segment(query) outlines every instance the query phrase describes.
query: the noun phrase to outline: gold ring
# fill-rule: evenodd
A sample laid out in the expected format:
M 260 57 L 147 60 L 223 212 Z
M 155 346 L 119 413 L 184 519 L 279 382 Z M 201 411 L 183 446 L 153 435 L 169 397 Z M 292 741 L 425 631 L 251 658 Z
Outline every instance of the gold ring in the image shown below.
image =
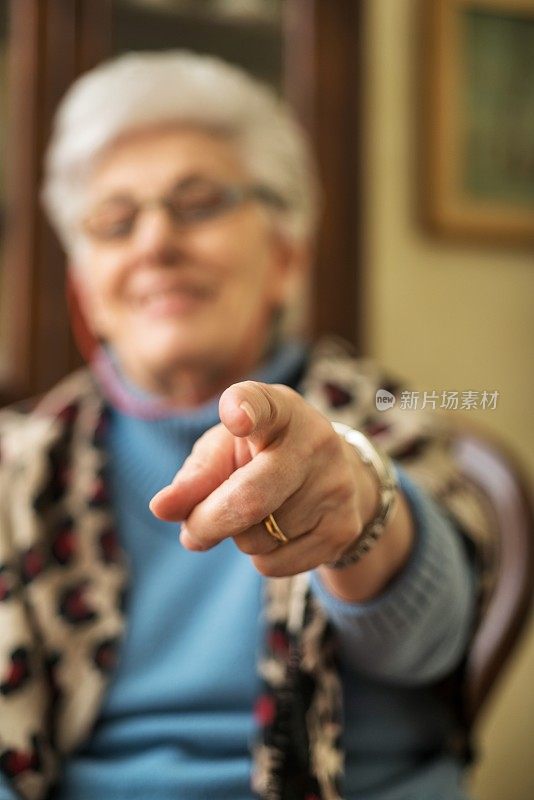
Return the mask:
M 279 527 L 273 515 L 274 514 L 270 514 L 263 520 L 263 524 L 269 534 L 281 544 L 285 544 L 289 542 L 289 539 Z

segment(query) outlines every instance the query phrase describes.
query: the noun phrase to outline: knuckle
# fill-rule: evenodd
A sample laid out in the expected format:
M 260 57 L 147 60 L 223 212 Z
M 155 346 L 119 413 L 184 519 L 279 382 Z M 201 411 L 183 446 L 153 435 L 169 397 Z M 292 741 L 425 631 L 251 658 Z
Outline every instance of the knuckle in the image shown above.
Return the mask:
M 325 454 L 333 458 L 340 458 L 344 455 L 343 446 L 343 441 L 333 429 L 329 421 L 323 418 L 317 426 L 317 430 L 319 445 Z
M 262 400 L 262 411 L 264 418 L 264 423 L 269 426 L 270 426 L 276 422 L 278 415 L 278 409 L 271 392 L 270 387 L 266 384 L 257 382 L 255 385 L 261 396 Z
M 357 493 L 357 488 L 349 470 L 342 469 L 333 475 L 322 478 L 316 489 L 316 495 L 315 508 L 321 512 L 321 517 L 334 514 L 338 518 L 342 518 L 346 516 L 347 510 L 351 510 L 354 505 Z
M 252 558 L 254 565 L 259 572 L 266 577 L 271 578 L 276 578 L 285 577 L 293 573 L 287 566 L 279 563 L 275 560 L 266 556 L 257 556 Z
M 292 402 L 296 402 L 299 404 L 305 404 L 305 402 L 301 396 L 295 390 L 290 387 L 283 384 L 271 384 L 270 387 L 275 389 L 286 399 Z
M 239 550 L 244 554 L 250 556 L 254 555 L 257 552 L 252 545 L 248 542 L 241 542 L 236 540 L 236 544 Z
M 332 463 L 340 463 L 343 457 L 343 448 L 341 439 L 334 431 L 329 421 L 320 414 L 314 414 L 313 418 L 309 417 L 304 422 L 303 431 L 304 435 L 301 438 L 301 443 L 302 451 L 306 454 L 308 458 L 315 458 L 319 457 Z
M 336 558 L 343 554 L 351 544 L 355 542 L 358 535 L 356 529 L 351 529 L 345 525 L 335 525 L 329 527 L 325 539 L 327 539 L 329 550 Z
M 255 551 L 254 550 L 249 540 L 243 540 L 238 536 L 234 537 L 234 541 L 239 550 L 246 555 L 253 555 Z
M 187 530 L 187 535 L 191 548 L 199 552 L 203 552 L 210 549 L 215 545 L 208 538 L 200 533 L 194 526 L 188 525 Z
M 257 539 L 256 540 L 243 542 L 236 542 L 237 546 L 245 555 L 252 556 L 257 556 L 267 554 L 274 549 L 269 543 L 264 543 Z
M 208 459 L 206 453 L 196 443 L 193 447 L 191 453 L 185 460 L 182 468 L 191 473 L 199 473 L 205 471 L 209 465 Z
M 210 428 L 203 433 L 195 442 L 192 448 L 192 453 L 202 452 L 213 439 L 217 437 L 217 431 L 221 431 L 223 427 L 221 423 L 218 424 Z
M 345 527 L 337 529 L 336 534 L 333 538 L 333 543 L 338 547 L 341 552 L 345 552 L 346 548 L 356 541 L 358 534 L 356 529 Z
M 317 443 L 314 437 L 310 436 L 308 428 L 304 426 L 303 431 L 303 435 L 301 436 L 297 446 L 296 454 L 300 463 L 304 465 L 311 464 L 317 453 L 318 448 Z
M 345 541 L 344 534 L 345 526 L 327 516 L 321 520 L 321 524 L 317 530 L 321 533 L 323 540 L 328 542 L 330 544 L 336 545 L 341 544 Z
M 242 482 L 231 494 L 229 498 L 229 506 L 233 511 L 237 511 L 245 526 L 250 527 L 261 522 L 267 514 L 267 499 L 264 492 L 252 481 L 248 480 Z
M 258 536 L 253 532 L 248 531 L 233 538 L 239 550 L 245 554 L 250 556 L 261 553 L 262 551 L 261 543 Z
M 355 487 L 350 479 L 350 475 L 345 478 L 341 478 L 338 482 L 334 492 L 334 500 L 337 506 L 342 505 L 353 504 L 355 493 Z

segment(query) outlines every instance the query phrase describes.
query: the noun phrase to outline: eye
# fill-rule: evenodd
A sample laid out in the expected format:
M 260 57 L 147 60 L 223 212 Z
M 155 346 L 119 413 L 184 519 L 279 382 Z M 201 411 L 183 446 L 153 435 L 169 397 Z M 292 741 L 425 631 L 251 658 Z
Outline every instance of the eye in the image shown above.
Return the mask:
M 128 235 L 131 231 L 138 211 L 136 204 L 130 201 L 122 200 L 113 200 L 96 207 L 88 214 L 83 223 L 84 230 L 93 237 L 105 240 L 112 239 L 121 238 Z
M 238 189 L 205 179 L 195 178 L 177 186 L 167 198 L 167 204 L 175 219 L 182 222 L 195 221 L 209 218 L 236 204 L 241 199 L 241 194 Z

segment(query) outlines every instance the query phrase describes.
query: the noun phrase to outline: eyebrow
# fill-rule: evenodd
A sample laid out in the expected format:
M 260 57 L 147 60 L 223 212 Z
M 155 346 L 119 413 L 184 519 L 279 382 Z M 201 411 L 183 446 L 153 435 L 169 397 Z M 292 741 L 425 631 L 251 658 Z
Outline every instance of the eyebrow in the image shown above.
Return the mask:
M 135 198 L 131 195 L 122 192 L 112 194 L 96 199 L 92 205 L 92 209 L 97 209 L 108 204 L 124 202 L 130 203 L 135 202 Z
M 168 194 L 174 191 L 181 186 L 189 183 L 195 180 L 207 181 L 217 183 L 224 183 L 224 179 L 216 179 L 198 171 L 193 172 L 174 180 L 163 194 Z M 117 191 L 95 201 L 93 208 L 97 208 L 106 204 L 116 202 L 136 202 L 135 196 L 122 190 Z

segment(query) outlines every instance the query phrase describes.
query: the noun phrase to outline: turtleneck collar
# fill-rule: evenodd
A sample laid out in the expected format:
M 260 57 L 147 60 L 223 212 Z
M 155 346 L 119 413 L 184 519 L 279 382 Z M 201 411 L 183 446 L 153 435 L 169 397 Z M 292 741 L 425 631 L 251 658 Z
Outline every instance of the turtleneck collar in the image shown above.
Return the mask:
M 130 380 L 125 374 L 115 351 L 110 346 L 100 347 L 92 361 L 91 368 L 109 404 L 117 410 L 130 416 L 146 420 L 162 420 L 177 417 L 186 417 L 200 421 L 208 417 L 217 416 L 219 394 L 193 409 L 179 411 L 160 395 L 149 392 Z M 247 378 L 267 383 L 282 383 L 292 385 L 298 384 L 306 358 L 307 347 L 303 342 L 296 340 L 289 340 L 278 345 L 270 354 Z

